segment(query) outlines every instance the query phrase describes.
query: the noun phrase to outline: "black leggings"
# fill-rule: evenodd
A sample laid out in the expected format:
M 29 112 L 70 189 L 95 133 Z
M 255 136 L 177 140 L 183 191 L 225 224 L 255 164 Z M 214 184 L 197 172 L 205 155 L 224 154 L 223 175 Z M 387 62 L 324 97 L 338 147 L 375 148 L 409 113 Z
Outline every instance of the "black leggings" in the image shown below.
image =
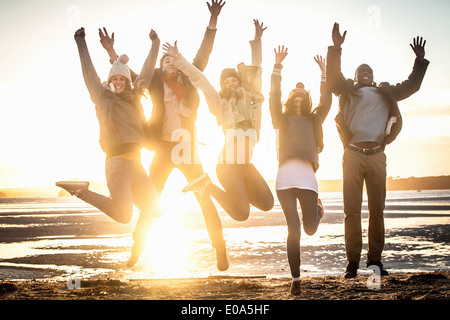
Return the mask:
M 318 194 L 313 191 L 304 189 L 292 188 L 293 189 L 281 190 L 277 190 L 277 195 L 284 214 L 286 219 L 288 229 L 287 248 L 287 253 L 292 277 L 300 277 L 300 237 L 301 235 L 300 220 L 297 208 L 297 199 L 299 200 L 302 212 L 303 230 L 309 235 L 313 235 L 316 231 L 320 222 L 321 216 L 321 210 L 318 204 Z

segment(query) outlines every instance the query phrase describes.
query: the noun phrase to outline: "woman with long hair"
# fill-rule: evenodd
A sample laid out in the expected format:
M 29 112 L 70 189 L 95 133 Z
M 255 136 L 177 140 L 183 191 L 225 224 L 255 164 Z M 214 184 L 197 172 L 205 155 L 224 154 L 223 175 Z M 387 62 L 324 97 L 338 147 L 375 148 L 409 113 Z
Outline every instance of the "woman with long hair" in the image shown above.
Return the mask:
M 297 199 L 300 203 L 304 231 L 309 235 L 315 234 L 324 212 L 322 203 L 318 196 L 319 191 L 315 173 L 319 166 L 319 154 L 323 148 L 323 134 L 322 125 L 330 109 L 332 100 L 331 92 L 327 88 L 325 75 L 326 69 L 324 60 L 318 56 L 314 58 L 322 72 L 320 104 L 313 110 L 310 94 L 300 82 L 289 94 L 284 111 L 281 99 L 281 71 L 283 67 L 282 63 L 288 53 L 284 46 L 275 51 L 275 63 L 271 79 L 271 88 L 269 102 L 273 125 L 279 135 L 279 146 L 278 153 L 279 167 L 276 180 L 276 190 L 279 201 L 286 219 L 288 229 L 287 252 L 291 273 L 293 279 L 290 290 L 293 295 L 297 295 L 301 293 L 300 282 L 300 220 L 297 208 Z

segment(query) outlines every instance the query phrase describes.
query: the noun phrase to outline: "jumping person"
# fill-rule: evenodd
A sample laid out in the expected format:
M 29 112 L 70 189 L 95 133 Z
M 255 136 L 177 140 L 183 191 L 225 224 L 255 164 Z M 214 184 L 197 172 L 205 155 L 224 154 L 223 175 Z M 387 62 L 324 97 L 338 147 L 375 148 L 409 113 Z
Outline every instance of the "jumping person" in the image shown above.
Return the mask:
M 160 68 L 156 69 L 153 79 L 148 88 L 153 107 L 148 126 L 149 130 L 149 140 L 152 144 L 151 148 L 155 151 L 149 170 L 149 174 L 159 193 L 163 191 L 165 183 L 174 168 L 178 168 L 189 183 L 202 174 L 204 170 L 199 160 L 195 143 L 195 123 L 200 100 L 197 90 L 190 82 L 187 76 L 181 72 L 173 64 L 173 58 L 164 54 L 160 61 Z M 209 195 L 196 193 L 195 196 L 201 207 L 205 222 L 212 245 L 216 252 L 217 262 L 217 268 L 222 271 L 228 270 L 229 265 L 226 252 L 226 246 L 223 236 L 222 225 L 215 205 Z M 201 45 L 193 62 L 194 66 L 203 71 L 206 67 L 214 42 L 218 17 L 225 2 L 212 0 L 211 4 L 207 3 L 211 14 L 209 24 L 207 28 Z M 178 138 L 179 133 L 189 133 L 191 144 L 191 157 L 184 162 L 180 162 L 171 156 L 179 143 Z M 118 56 L 113 48 L 114 36 L 110 36 L 100 30 L 100 37 L 102 44 L 112 59 Z M 145 248 L 144 244 L 134 243 L 138 247 L 137 252 L 143 252 Z
M 323 148 L 323 135 L 322 124 L 330 110 L 332 99 L 331 92 L 327 87 L 325 78 L 326 68 L 324 59 L 320 56 L 314 57 L 321 70 L 320 101 L 318 106 L 313 111 L 310 93 L 304 89 L 304 85 L 300 82 L 290 93 L 285 105 L 284 112 L 281 100 L 281 72 L 283 67 L 282 63 L 288 53 L 284 46 L 275 51 L 275 63 L 271 79 L 271 88 L 269 102 L 273 125 L 279 135 L 279 147 L 278 151 L 279 167 L 276 180 L 276 190 L 279 201 L 286 219 L 288 229 L 287 246 L 287 252 L 291 273 L 293 279 L 290 290 L 291 294 L 296 295 L 301 294 L 300 277 L 300 247 L 301 225 L 297 208 L 297 199 L 300 203 L 304 231 L 309 235 L 313 235 L 316 231 L 324 213 L 324 209 L 321 201 L 318 197 L 319 192 L 317 180 L 315 174 L 319 166 L 319 154 Z
M 133 203 L 140 209 L 140 213 L 133 236 L 135 242 L 145 241 L 153 219 L 161 216 L 159 195 L 155 186 L 143 168 L 140 156 L 141 149 L 147 145 L 146 126 L 146 120 L 140 100 L 153 77 L 159 49 L 160 41 L 156 33 L 152 30 L 149 35 L 152 42 L 151 50 L 142 68 L 140 75 L 132 83 L 130 71 L 127 65 L 128 57 L 123 54 L 113 63 L 106 82 L 102 83 L 95 70 L 86 44 L 84 28 L 77 30 L 74 37 L 78 48 L 84 80 L 95 108 L 100 127 L 100 144 L 102 149 L 106 154 L 106 179 L 110 198 L 88 190 L 89 183 L 82 181 L 60 181 L 55 184 L 66 190 L 71 194 L 96 207 L 116 221 L 125 224 L 132 219 Z M 133 247 L 130 261 L 134 260 L 136 255 Z
M 252 66 L 247 66 L 243 64 L 238 65 L 238 70 L 231 68 L 223 69 L 220 78 L 221 91 L 217 92 L 204 75 L 178 53 L 178 46 L 164 45 L 168 55 L 174 56 L 174 64 L 188 76 L 193 85 L 204 92 L 211 113 L 215 115 L 225 134 L 225 143 L 219 157 L 216 169 L 218 179 L 225 191 L 213 184 L 209 177 L 206 173 L 187 186 L 183 191 L 193 191 L 197 194 L 205 192 L 215 198 L 226 212 L 235 220 L 242 221 L 248 219 L 250 211 L 250 203 L 262 211 L 269 211 L 274 205 L 273 196 L 265 180 L 251 162 L 254 148 L 259 139 L 261 123 L 261 105 L 264 99 L 261 93 L 261 71 L 262 53 L 261 38 L 265 28 L 258 20 L 254 20 L 255 30 L 254 40 L 250 41 L 252 52 Z
M 384 152 L 386 145 L 394 141 L 401 129 L 402 119 L 397 102 L 407 98 L 419 90 L 429 63 L 425 58 L 425 42 L 420 36 L 413 40 L 412 48 L 416 56 L 412 72 L 407 80 L 394 86 L 384 82 L 377 86 L 374 81 L 373 70 L 366 64 L 360 65 L 356 70 L 354 79 L 345 79 L 341 72 L 341 46 L 345 39 L 346 31 L 341 35 L 339 28 L 339 24 L 335 23 L 332 32 L 333 46 L 328 47 L 327 62 L 327 80 L 331 90 L 339 97 L 339 110 L 335 119 L 338 131 L 344 147 L 343 164 L 343 190 L 345 221 L 345 248 L 348 262 L 345 273 L 345 278 L 353 278 L 357 276 L 362 247 L 361 212 L 363 188 L 363 183 L 366 183 L 369 216 L 368 227 L 368 240 L 367 267 L 373 265 L 378 267 L 381 275 L 388 275 L 381 261 L 381 257 L 385 242 L 384 213 L 386 193 L 386 156 Z

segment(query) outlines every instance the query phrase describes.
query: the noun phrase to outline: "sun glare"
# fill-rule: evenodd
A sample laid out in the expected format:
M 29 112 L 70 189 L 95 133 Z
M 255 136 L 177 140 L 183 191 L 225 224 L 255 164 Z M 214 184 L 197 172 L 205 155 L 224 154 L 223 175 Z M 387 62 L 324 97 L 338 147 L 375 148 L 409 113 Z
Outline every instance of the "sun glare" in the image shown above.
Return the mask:
M 147 242 L 148 248 L 142 256 L 140 260 L 144 266 L 150 270 L 151 274 L 156 274 L 160 277 L 173 278 L 183 277 L 191 268 L 190 253 L 193 249 L 190 239 L 192 236 L 192 230 L 188 227 L 186 216 L 196 203 L 193 195 L 181 193 L 181 189 L 186 183 L 185 178 L 175 171 L 167 181 L 165 190 L 163 191 L 161 199 L 161 204 L 164 214 L 162 218 L 154 220 Z

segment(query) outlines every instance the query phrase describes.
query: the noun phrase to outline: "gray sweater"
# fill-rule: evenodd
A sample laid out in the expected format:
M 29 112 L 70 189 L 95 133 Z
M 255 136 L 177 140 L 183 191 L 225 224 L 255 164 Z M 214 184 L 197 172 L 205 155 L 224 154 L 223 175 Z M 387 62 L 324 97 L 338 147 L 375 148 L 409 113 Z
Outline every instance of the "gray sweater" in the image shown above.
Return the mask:
M 113 156 L 128 151 L 126 147 L 141 148 L 146 145 L 146 120 L 140 99 L 144 89 L 148 87 L 152 79 L 158 54 L 160 41 L 158 38 L 152 41 L 151 49 L 139 75 L 135 80 L 133 84 L 134 89 L 132 98 L 128 99 L 112 93 L 108 87 L 103 85 L 94 67 L 84 38 L 78 37 L 75 38 L 79 53 L 84 80 L 90 95 L 91 100 L 95 105 L 96 113 L 100 127 L 100 137 L 99 141 L 102 149 L 108 156 Z

